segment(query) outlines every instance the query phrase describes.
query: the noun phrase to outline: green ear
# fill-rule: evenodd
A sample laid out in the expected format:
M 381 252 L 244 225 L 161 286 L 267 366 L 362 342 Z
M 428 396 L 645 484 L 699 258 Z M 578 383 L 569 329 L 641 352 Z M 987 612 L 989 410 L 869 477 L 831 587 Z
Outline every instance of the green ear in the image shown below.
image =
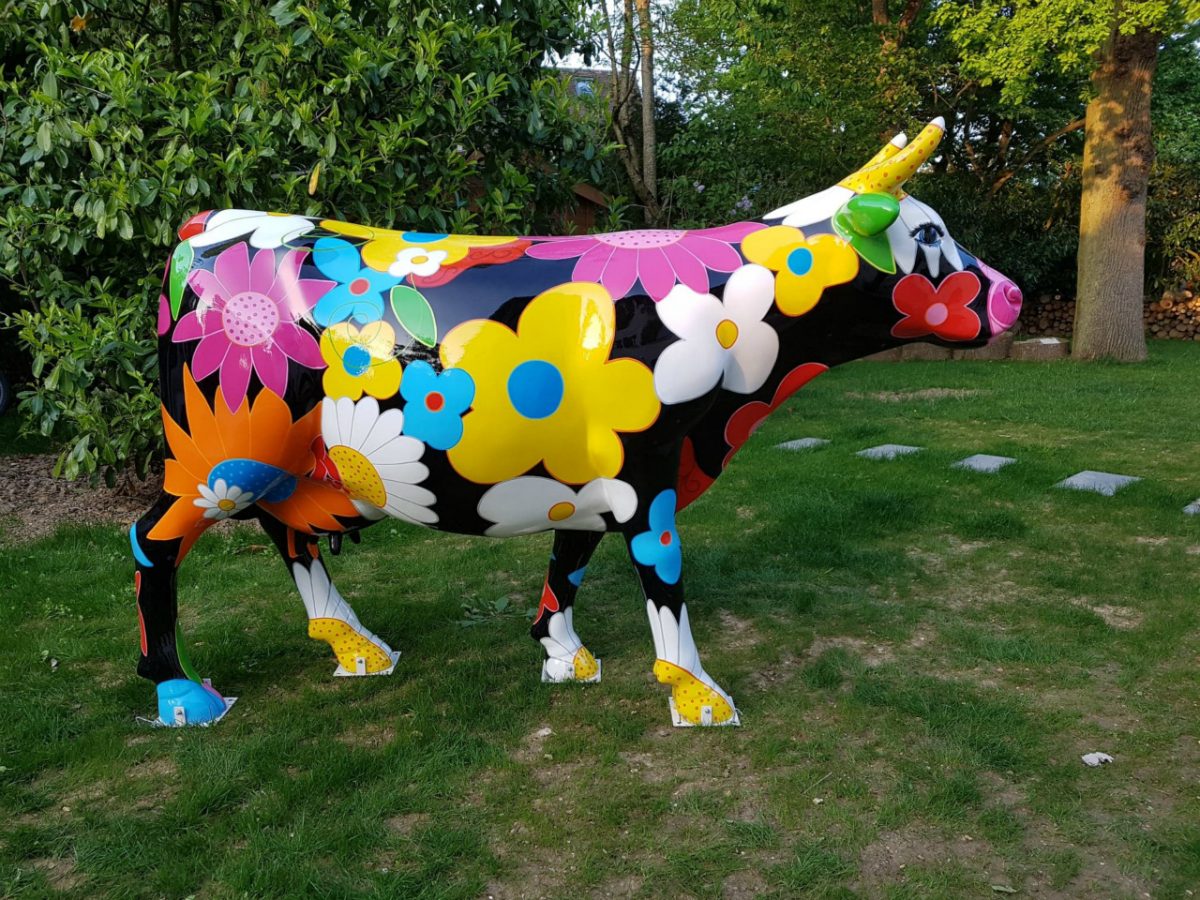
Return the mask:
M 851 232 L 863 237 L 877 235 L 884 231 L 897 219 L 900 209 L 899 203 L 891 194 L 877 193 L 867 193 L 853 196 L 836 214 L 838 220 Z
M 894 275 L 896 269 L 894 258 L 885 231 L 897 219 L 900 209 L 898 201 L 890 194 L 878 193 L 867 193 L 854 196 L 844 204 L 832 218 L 832 224 L 836 233 L 850 244 L 863 259 L 878 270 Z

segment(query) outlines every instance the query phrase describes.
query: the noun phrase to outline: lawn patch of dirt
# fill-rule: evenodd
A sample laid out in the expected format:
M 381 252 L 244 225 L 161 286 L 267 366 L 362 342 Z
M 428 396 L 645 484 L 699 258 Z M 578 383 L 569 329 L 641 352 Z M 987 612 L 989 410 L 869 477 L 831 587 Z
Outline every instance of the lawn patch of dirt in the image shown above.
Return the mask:
M 71 482 L 56 478 L 51 473 L 56 458 L 52 455 L 0 456 L 0 520 L 14 519 L 17 527 L 7 530 L 6 539 L 28 541 L 50 534 L 62 523 L 80 524 L 129 523 L 140 517 L 153 503 L 159 493 L 161 480 L 153 477 L 144 482 L 129 477 L 120 479 L 115 487 L 89 487 L 85 481 Z
M 395 729 L 390 726 L 377 723 L 368 723 L 363 726 L 346 730 L 339 734 L 335 739 L 345 746 L 353 748 L 367 748 L 374 749 L 387 746 L 395 740 L 396 734 Z
M 859 874 L 856 886 L 873 895 L 877 889 L 893 886 L 903 880 L 906 868 L 956 862 L 973 871 L 995 869 L 994 873 L 989 872 L 988 879 L 994 883 L 1005 881 L 1001 864 L 986 841 L 965 834 L 953 839 L 924 826 L 882 832 L 860 853 Z
M 722 884 L 722 897 L 726 900 L 743 900 L 743 898 L 754 898 L 768 893 L 769 889 L 767 884 L 763 878 L 758 872 L 748 869 L 743 869 L 728 876 Z
M 737 616 L 725 610 L 718 611 L 718 617 L 722 627 L 722 639 L 724 646 L 730 649 L 740 649 L 757 646 L 761 643 L 761 638 L 753 623 L 746 619 Z
M 1142 623 L 1144 616 L 1141 612 L 1130 607 L 1105 604 L 1093 605 L 1085 598 L 1075 598 L 1071 600 L 1072 604 L 1090 611 L 1101 618 L 1109 627 L 1120 630 L 1130 630 L 1136 628 Z
M 844 649 L 860 658 L 868 668 L 876 668 L 895 660 L 894 648 L 884 643 L 874 643 L 858 638 L 842 636 L 826 637 L 817 636 L 806 651 L 811 658 L 816 659 L 829 649 Z
M 882 402 L 895 403 L 928 400 L 957 399 L 965 399 L 977 396 L 985 392 L 975 389 L 940 388 L 929 388 L 919 390 L 864 393 L 851 391 L 845 393 L 849 399 L 868 399 Z
M 33 867 L 44 874 L 51 887 L 55 890 L 61 892 L 68 892 L 74 890 L 84 883 L 85 878 L 75 870 L 75 865 L 72 860 L 60 858 L 41 858 L 32 860 Z

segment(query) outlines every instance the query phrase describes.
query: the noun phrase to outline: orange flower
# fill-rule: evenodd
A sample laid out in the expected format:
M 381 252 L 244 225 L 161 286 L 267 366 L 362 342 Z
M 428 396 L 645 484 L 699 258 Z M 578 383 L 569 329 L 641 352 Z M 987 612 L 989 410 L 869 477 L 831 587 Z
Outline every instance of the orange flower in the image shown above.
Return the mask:
M 263 390 L 252 403 L 243 403 L 235 413 L 230 411 L 218 387 L 215 403 L 210 406 L 186 366 L 184 373 L 185 406 L 190 433 L 173 420 L 163 407 L 164 429 L 172 458 L 165 462 L 164 490 L 178 498 L 147 536 L 153 540 L 183 539 L 180 560 L 208 526 L 218 519 L 211 501 L 213 485 L 220 480 L 222 491 L 236 486 L 242 491 L 238 508 L 252 501 L 292 529 L 310 534 L 314 529 L 340 531 L 343 527 L 334 516 L 353 518 L 358 514 L 345 494 L 333 486 L 308 478 L 316 463 L 311 449 L 320 432 L 320 406 L 294 422 L 286 402 L 274 392 Z

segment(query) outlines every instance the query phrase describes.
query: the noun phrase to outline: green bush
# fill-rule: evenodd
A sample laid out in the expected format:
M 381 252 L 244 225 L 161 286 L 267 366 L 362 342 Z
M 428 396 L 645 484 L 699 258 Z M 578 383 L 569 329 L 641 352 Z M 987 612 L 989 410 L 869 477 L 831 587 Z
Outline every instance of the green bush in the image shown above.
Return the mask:
M 65 440 L 58 468 L 65 477 L 112 475 L 127 464 L 144 471 L 159 442 L 155 412 L 154 317 L 162 269 L 180 223 L 200 210 L 228 207 L 276 209 L 381 225 L 467 232 L 529 230 L 565 204 L 574 182 L 601 178 L 603 133 L 559 78 L 540 69 L 544 54 L 573 46 L 576 9 L 560 0 L 486 4 L 465 0 L 282 0 L 269 7 L 250 0 L 149 4 L 134 0 L 97 0 L 85 18 L 58 4 L 11 3 L 0 17 L 0 302 L 32 357 L 35 383 L 21 398 L 39 430 Z

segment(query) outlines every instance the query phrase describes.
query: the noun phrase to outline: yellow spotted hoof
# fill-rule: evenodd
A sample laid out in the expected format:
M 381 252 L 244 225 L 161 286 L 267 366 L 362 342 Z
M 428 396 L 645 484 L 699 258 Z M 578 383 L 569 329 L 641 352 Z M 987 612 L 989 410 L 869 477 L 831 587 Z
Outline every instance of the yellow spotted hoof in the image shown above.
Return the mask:
M 324 641 L 330 645 L 341 667 L 338 674 L 361 675 L 379 674 L 390 671 L 395 664 L 394 656 L 343 621 L 331 618 L 317 618 L 309 621 L 308 637 Z
M 601 681 L 601 663 L 584 647 L 580 647 L 572 658 L 548 657 L 543 660 L 542 675 L 541 680 L 545 683 L 587 682 L 592 683 Z
M 738 725 L 737 712 L 730 702 L 720 693 L 697 678 L 690 672 L 670 662 L 660 659 L 654 663 L 654 673 L 658 682 L 672 686 L 672 709 L 677 725 Z
M 581 647 L 575 654 L 573 662 L 575 679 L 579 681 L 588 681 L 596 677 L 599 671 L 598 663 L 587 647 Z

